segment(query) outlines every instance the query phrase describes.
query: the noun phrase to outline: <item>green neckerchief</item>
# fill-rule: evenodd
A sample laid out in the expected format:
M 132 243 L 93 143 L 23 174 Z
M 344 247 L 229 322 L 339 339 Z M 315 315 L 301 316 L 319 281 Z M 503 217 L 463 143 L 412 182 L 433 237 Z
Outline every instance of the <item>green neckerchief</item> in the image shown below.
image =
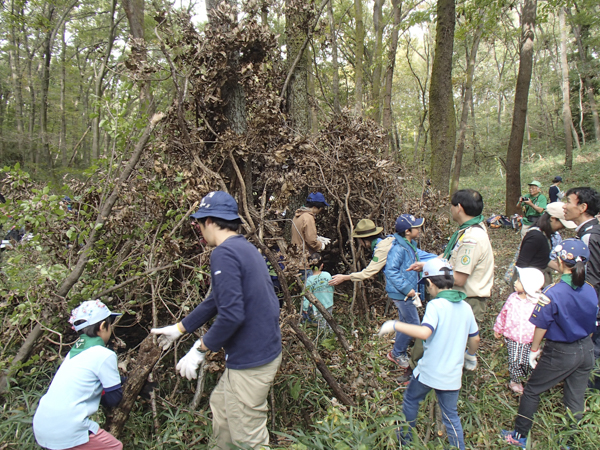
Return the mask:
M 412 249 L 414 252 L 417 263 L 419 261 L 419 257 L 418 255 L 416 246 L 409 240 L 405 237 L 403 237 L 403 238 Z
M 443 258 L 449 260 L 453 249 L 456 244 L 458 240 L 460 231 L 461 231 L 471 226 L 476 225 L 484 221 L 485 219 L 484 215 L 479 215 L 463 223 L 455 233 L 451 237 L 444 251 Z
M 451 290 L 444 290 L 439 292 L 436 298 L 443 298 L 453 303 L 457 303 L 463 300 L 467 297 L 466 293 L 449 289 Z
M 76 356 L 82 352 L 94 346 L 100 346 L 105 347 L 104 341 L 101 337 L 97 336 L 95 337 L 91 337 L 83 333 L 75 343 L 69 353 L 70 359 Z
M 577 289 L 578 287 L 573 284 L 572 278 L 572 274 L 562 274 L 561 276 L 561 280 L 568 284 L 572 289 Z

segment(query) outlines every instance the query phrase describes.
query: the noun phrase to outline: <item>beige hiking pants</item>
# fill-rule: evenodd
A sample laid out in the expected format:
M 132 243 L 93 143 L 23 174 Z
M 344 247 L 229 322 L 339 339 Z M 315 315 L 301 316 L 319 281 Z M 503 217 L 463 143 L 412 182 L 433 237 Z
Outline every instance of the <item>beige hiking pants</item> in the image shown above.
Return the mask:
M 246 444 L 256 450 L 269 447 L 269 434 L 267 430 L 267 414 L 268 408 L 267 397 L 282 358 L 281 354 L 274 360 L 267 364 L 255 368 L 239 370 L 226 369 L 212 393 L 210 399 L 210 405 L 213 416 L 213 448 L 221 450 L 230 450 L 229 443 Z

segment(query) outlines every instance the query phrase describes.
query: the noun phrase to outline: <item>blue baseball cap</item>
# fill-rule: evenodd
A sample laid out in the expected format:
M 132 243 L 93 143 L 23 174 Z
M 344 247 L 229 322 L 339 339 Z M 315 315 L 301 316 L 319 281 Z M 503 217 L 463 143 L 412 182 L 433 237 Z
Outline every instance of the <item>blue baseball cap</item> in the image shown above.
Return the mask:
M 401 234 L 405 231 L 412 228 L 417 228 L 422 226 L 424 222 L 424 218 L 417 218 L 413 215 L 409 214 L 401 214 L 397 219 L 395 225 L 395 229 L 397 233 Z
M 198 211 L 190 216 L 191 217 L 197 219 L 208 217 L 212 217 L 230 221 L 240 219 L 238 212 L 238 205 L 234 198 L 229 194 L 223 191 L 213 191 L 206 195 L 201 201 Z
M 436 276 L 445 275 L 447 271 L 441 270 L 445 268 L 450 270 L 448 274 L 453 275 L 452 267 L 446 259 L 440 258 L 433 258 L 425 263 L 423 268 L 422 277 L 418 282 L 418 284 L 424 284 L 426 278 Z
M 552 250 L 557 256 L 559 258 L 565 262 L 572 264 L 579 262 L 585 263 L 589 258 L 590 254 L 588 246 L 586 246 L 584 242 L 580 240 L 570 238 L 572 239 L 565 239 Z
M 330 204 L 326 202 L 324 195 L 320 192 L 314 192 L 309 194 L 306 201 L 309 202 L 318 202 L 323 203 L 327 206 L 330 206 Z

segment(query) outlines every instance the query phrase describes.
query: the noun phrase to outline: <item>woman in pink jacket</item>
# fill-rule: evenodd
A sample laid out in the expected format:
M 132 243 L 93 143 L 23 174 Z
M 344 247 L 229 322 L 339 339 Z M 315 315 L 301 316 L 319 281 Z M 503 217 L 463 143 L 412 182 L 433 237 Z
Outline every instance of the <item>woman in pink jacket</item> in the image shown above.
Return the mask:
M 523 393 L 523 386 L 520 379 L 526 377 L 529 372 L 529 356 L 534 334 L 535 326 L 528 321 L 538 301 L 537 295 L 541 290 L 544 284 L 544 275 L 540 270 L 533 268 L 521 268 L 517 267 L 518 277 L 514 284 L 515 291 L 507 299 L 495 322 L 494 329 L 494 334 L 497 339 L 504 337 L 507 343 L 510 380 L 509 386 L 511 390 L 519 395 Z

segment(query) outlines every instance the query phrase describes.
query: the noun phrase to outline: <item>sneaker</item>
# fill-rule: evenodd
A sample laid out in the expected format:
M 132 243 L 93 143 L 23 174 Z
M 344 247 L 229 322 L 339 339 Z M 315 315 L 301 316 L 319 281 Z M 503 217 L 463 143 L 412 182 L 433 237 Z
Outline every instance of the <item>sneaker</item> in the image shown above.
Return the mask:
M 512 430 L 501 430 L 502 440 L 507 443 L 522 448 L 526 448 L 527 442 L 527 438 L 523 437 L 517 439 L 515 436 L 516 431 Z
M 399 359 L 392 354 L 392 351 L 391 351 L 386 355 L 387 357 L 387 359 L 393 362 L 398 365 L 399 365 Z
M 396 382 L 402 387 L 406 387 L 409 383 L 412 377 L 412 371 L 409 367 L 403 374 L 396 378 Z
M 522 395 L 524 391 L 523 385 L 520 383 L 511 381 L 509 384 L 509 388 L 518 395 Z

